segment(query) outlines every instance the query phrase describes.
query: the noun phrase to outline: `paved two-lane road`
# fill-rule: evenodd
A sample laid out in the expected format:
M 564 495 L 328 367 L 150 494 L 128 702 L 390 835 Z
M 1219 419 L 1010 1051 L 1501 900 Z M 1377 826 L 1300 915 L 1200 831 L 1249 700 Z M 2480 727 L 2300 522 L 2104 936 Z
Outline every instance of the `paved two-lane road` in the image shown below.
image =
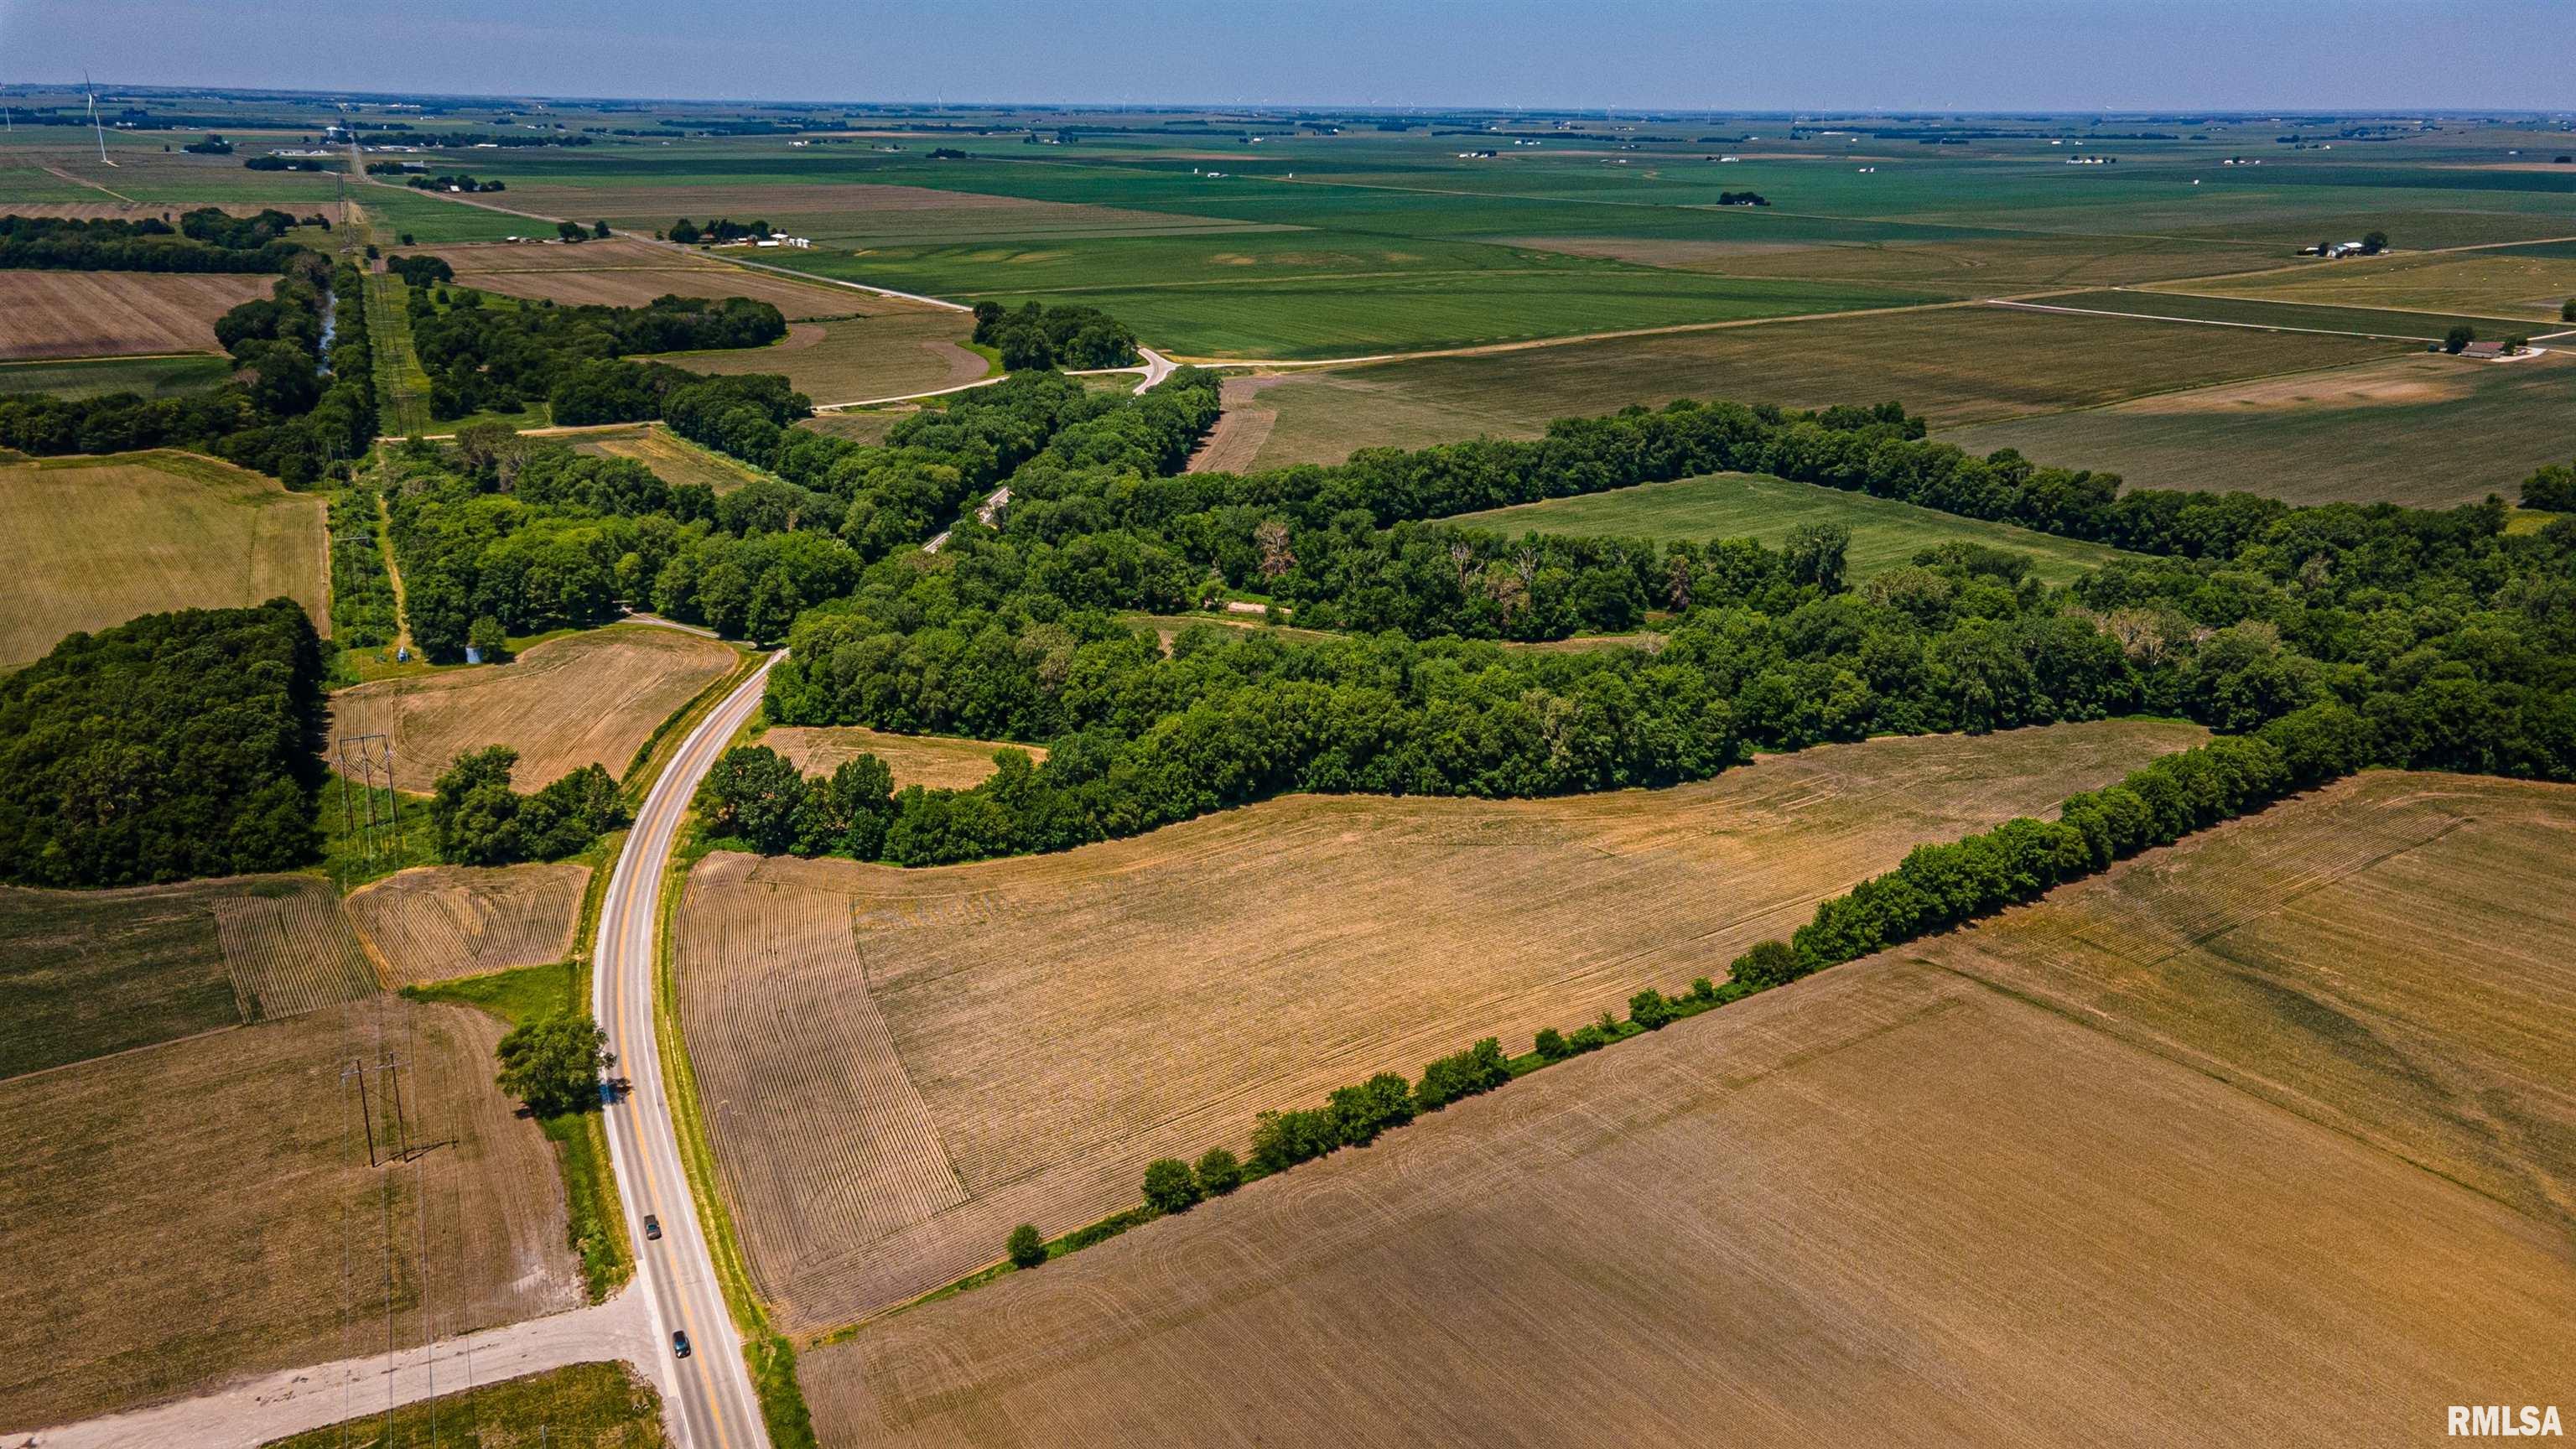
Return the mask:
M 730 1319 L 682 1166 L 656 1039 L 653 1008 L 657 926 L 662 887 L 676 838 L 697 787 L 729 739 L 757 707 L 769 668 L 785 653 L 780 651 L 725 698 L 689 735 L 647 796 L 621 851 L 604 900 L 594 959 L 594 1010 L 630 1089 L 608 1104 L 605 1118 L 623 1210 L 638 1262 L 637 1278 L 664 1354 L 674 1329 L 688 1334 L 693 1356 L 669 1365 L 666 1418 L 679 1449 L 764 1449 L 768 1442 L 739 1337 Z M 664 1235 L 648 1242 L 642 1220 L 655 1215 Z

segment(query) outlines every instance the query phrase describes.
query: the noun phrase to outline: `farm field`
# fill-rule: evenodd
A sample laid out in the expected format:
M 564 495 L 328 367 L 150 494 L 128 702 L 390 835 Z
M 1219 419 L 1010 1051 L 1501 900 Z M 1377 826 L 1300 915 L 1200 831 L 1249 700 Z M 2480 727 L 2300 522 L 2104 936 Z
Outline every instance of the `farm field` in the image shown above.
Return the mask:
M 1753 538 L 1776 548 L 1798 526 L 1836 522 L 1852 531 L 1846 565 L 1855 581 L 1909 562 L 1920 551 L 1956 541 L 2014 550 L 2032 556 L 2038 576 L 2052 583 L 2067 582 L 2107 562 L 2132 555 L 2111 547 L 2060 538 L 2008 525 L 1964 518 L 1893 500 L 1759 475 L 1724 474 L 1642 484 L 1629 488 L 1454 516 L 1457 524 L 1497 530 L 1703 542 L 1715 538 Z
M 2278 262 L 2279 248 L 2226 241 L 2177 246 L 2171 238 L 1988 235 L 1966 239 L 1909 237 L 1901 233 L 1864 240 L 1714 237 L 1515 237 L 1515 244 L 1655 266 L 1746 276 L 1830 278 L 1902 286 L 1962 297 L 1981 297 L 2066 287 L 2113 286 L 2251 270 Z
M 262 275 L 24 270 L 0 270 L 0 362 L 183 352 L 221 353 L 212 323 L 232 306 L 269 296 L 276 278 Z
M 2576 1283 L 2568 1239 L 2483 1196 L 2086 1025 L 1938 969 L 1878 956 L 1588 1057 L 1031 1272 L 887 1319 L 804 1355 L 799 1372 L 823 1442 L 846 1446 L 1088 1446 L 1171 1440 L 1206 1443 L 1699 1445 L 1719 1423 L 1732 1444 L 1878 1443 L 1896 1423 L 1910 1444 L 2266 1445 L 2314 1433 L 2354 1446 L 2421 1444 L 2481 1382 L 2555 1383 Z
M 392 1414 L 390 1434 L 383 1411 L 278 1440 L 263 1449 L 502 1449 L 662 1449 L 669 1441 L 662 1426 L 660 1394 L 622 1362 L 583 1363 L 442 1395 L 434 1402 L 402 1406 Z
M 371 222 L 379 245 L 389 251 L 470 243 L 503 242 L 514 236 L 530 237 L 551 234 L 553 227 L 544 221 L 388 183 L 351 190 Z M 502 205 L 524 205 L 505 199 Z
M 0 582 L 0 666 L 22 664 L 41 656 L 68 633 L 114 625 L 146 613 L 178 608 L 249 605 L 282 595 L 297 599 L 327 636 L 325 505 L 319 495 L 288 493 L 276 480 L 214 460 L 170 451 L 0 464 L 0 533 L 18 545 L 17 563 Z
M 2294 302 L 2462 311 L 2493 317 L 2522 319 L 2518 325 L 2533 331 L 2558 330 L 2561 303 L 2576 293 L 2576 256 L 2564 247 L 2541 246 L 2526 248 L 2502 248 L 2471 253 L 2399 255 L 2214 280 L 2204 289 L 2239 296 Z M 2507 336 L 2506 328 L 2498 327 L 2481 335 Z
M 2576 1016 L 2576 892 L 2562 867 L 2576 820 L 2576 788 L 2434 773 L 2372 772 L 2235 822 L 1967 930 L 1915 944 L 1906 953 L 2097 1028 L 2472 1189 L 2564 1234 L 2576 1228 L 2576 1039 L 2559 1027 Z
M 1078 302 L 1107 311 L 1182 359 L 1320 359 L 1489 344 L 1637 328 L 1745 320 L 1905 306 L 1931 299 L 1926 294 L 1847 283 L 1701 277 L 1638 267 L 1529 271 L 1411 272 L 1361 277 L 1307 276 L 1222 283 L 1082 287 L 1059 291 L 1025 291 L 999 284 L 953 291 L 957 297 L 1016 306 L 1027 300 Z M 897 279 L 892 285 L 928 286 L 929 275 L 891 266 L 870 273 Z
M 2160 488 L 2244 489 L 2304 504 L 2342 500 L 2443 507 L 2480 501 L 2492 493 L 2513 502 L 2522 480 L 2541 464 L 2566 460 L 2572 449 L 2561 421 L 2576 404 L 2576 354 L 2491 364 L 2421 353 L 2326 371 L 2177 392 L 2119 404 L 1939 432 L 1936 436 L 1978 454 L 2012 446 L 2033 459 L 2117 471 L 2130 485 Z
M 609 220 L 613 227 L 645 231 L 666 230 L 682 216 L 704 222 L 718 216 L 765 220 L 781 230 L 827 242 L 875 246 L 997 238 L 1030 239 L 1258 231 L 1258 224 L 1159 211 L 1034 199 L 875 181 L 844 181 L 814 166 L 780 165 L 774 154 L 724 163 L 702 154 L 685 173 L 661 179 L 630 179 L 621 173 L 659 169 L 659 157 L 635 166 L 592 169 L 577 157 L 567 164 L 590 175 L 568 175 L 567 166 L 515 158 L 511 204 L 551 215 Z M 773 171 L 767 178 L 742 174 Z
M 794 426 L 867 444 L 882 444 L 894 426 L 918 409 L 917 405 L 905 404 L 890 408 L 856 410 L 816 415 L 798 421 Z
M 616 625 L 547 640 L 504 665 L 452 668 L 421 676 L 360 685 L 332 696 L 335 734 L 388 733 L 409 785 L 423 788 L 462 754 L 496 743 L 520 751 L 513 787 L 530 792 L 593 762 L 620 776 L 662 721 L 732 669 L 738 655 L 731 646 L 683 631 L 644 625 Z
M 469 1008 L 376 997 L 261 1026 L 204 1036 L 0 1083 L 0 1152 L 15 1166 L 0 1178 L 0 1320 L 0 1423 L 19 1431 L 212 1389 L 234 1378 L 418 1342 L 424 1324 L 439 1337 L 579 1305 L 581 1272 L 566 1245 L 564 1195 L 545 1136 L 490 1084 L 498 1024 Z M 377 1077 L 369 1100 L 380 1144 L 410 1142 L 412 1160 L 393 1168 L 370 1168 L 358 1099 L 342 1068 L 386 1050 L 402 1064 L 399 1128 Z
M 1276 414 L 1252 461 L 1259 467 L 1341 460 L 1362 446 L 1416 447 L 1481 435 L 1532 437 L 1555 418 L 1612 412 L 1635 402 L 1655 407 L 1681 396 L 1808 407 L 1896 399 L 1941 427 L 2068 409 L 2236 379 L 2277 375 L 2396 355 L 2414 344 L 2163 324 L 2122 319 L 1966 307 L 1604 340 L 1477 355 L 1419 359 L 1262 380 L 1256 403 Z M 2033 454 L 2039 461 L 2089 467 L 2090 460 Z
M 1897 862 L 1910 846 L 2034 811 L 2203 736 L 2186 724 L 2114 722 L 1990 735 L 1887 740 L 1774 756 L 1701 785 L 1536 803 L 1294 796 L 1063 854 L 925 871 L 717 853 L 693 870 L 672 931 L 677 998 L 724 1185 L 762 1293 L 791 1333 L 851 1321 L 991 1262 L 1015 1222 L 1057 1233 L 1130 1204 L 1150 1158 L 1245 1144 L 1258 1111 L 1305 1104 L 1381 1068 L 1408 1070 L 1487 1034 L 1522 1052 L 1539 1026 L 1575 1027 L 1649 983 L 1674 990 L 1803 919 L 1812 901 Z
M 435 866 L 405 870 L 350 893 L 345 907 L 388 988 L 481 975 L 564 960 L 572 954 L 591 869 L 570 862 L 496 867 Z
M 1025 751 L 1035 763 L 1045 760 L 1046 747 L 948 737 L 894 734 L 861 727 L 774 726 L 762 733 L 754 743 L 769 746 L 810 776 L 828 776 L 843 763 L 864 753 L 875 755 L 887 765 L 897 789 L 916 784 L 928 789 L 968 789 L 995 774 L 994 751 L 1007 748 Z
M 0 887 L 0 934 L 13 948 L 0 968 L 0 1014 L 12 1027 L 0 1040 L 0 1079 L 174 1039 L 298 1014 L 371 994 L 376 984 L 330 885 L 316 876 L 270 875 L 102 891 L 61 891 Z
M 45 393 L 68 398 L 80 398 L 130 391 L 154 399 L 202 390 L 221 384 L 233 370 L 231 359 L 223 356 L 176 355 L 157 357 L 92 358 L 0 364 L 0 394 Z
M 965 314 L 922 307 L 897 313 L 835 321 L 792 323 L 785 339 L 764 347 L 651 355 L 637 360 L 666 362 L 693 372 L 724 375 L 779 373 L 819 405 L 867 401 L 950 387 L 983 377 L 992 369 L 986 358 L 965 348 L 973 324 Z
M 571 246 L 488 244 L 425 249 L 453 266 L 458 284 L 525 299 L 544 299 L 567 305 L 642 306 L 665 294 L 715 298 L 744 297 L 773 303 L 790 321 L 925 309 L 849 288 L 826 285 L 705 261 L 641 239 L 611 238 Z
M 2466 324 L 2484 333 L 2501 335 L 2501 329 L 2519 329 L 2528 325 L 2490 316 L 2245 298 L 2167 290 L 2150 291 L 2127 289 L 2056 294 L 2034 299 L 2020 306 L 2118 312 L 2150 318 L 2175 318 L 2234 325 L 2319 330 L 2425 342 L 2441 341 L 2453 326 Z
M 665 482 L 675 486 L 702 485 L 721 495 L 761 476 L 759 472 L 738 460 L 695 444 L 659 424 L 648 423 L 621 430 L 589 432 L 565 438 L 576 453 L 627 458 L 642 463 Z

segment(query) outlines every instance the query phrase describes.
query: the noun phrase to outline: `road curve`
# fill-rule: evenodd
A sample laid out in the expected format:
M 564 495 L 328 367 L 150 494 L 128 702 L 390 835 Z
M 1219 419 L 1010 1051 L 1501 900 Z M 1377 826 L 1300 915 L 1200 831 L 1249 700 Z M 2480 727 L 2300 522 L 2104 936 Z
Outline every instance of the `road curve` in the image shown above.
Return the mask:
M 665 1418 L 678 1449 L 764 1449 L 769 1444 L 739 1337 L 722 1295 L 679 1153 L 655 1032 L 653 1004 L 662 887 L 679 831 L 697 787 L 731 737 L 757 707 L 768 671 L 785 653 L 781 650 L 726 697 L 689 735 L 645 798 L 614 868 L 602 907 L 594 957 L 593 1006 L 617 1059 L 615 1071 L 631 1085 L 607 1104 L 604 1115 L 623 1211 L 637 1260 L 637 1278 L 661 1353 L 669 1354 L 671 1332 L 685 1330 L 694 1348 L 691 1358 L 670 1363 Z M 648 1242 L 642 1226 L 648 1212 L 659 1220 L 663 1237 Z

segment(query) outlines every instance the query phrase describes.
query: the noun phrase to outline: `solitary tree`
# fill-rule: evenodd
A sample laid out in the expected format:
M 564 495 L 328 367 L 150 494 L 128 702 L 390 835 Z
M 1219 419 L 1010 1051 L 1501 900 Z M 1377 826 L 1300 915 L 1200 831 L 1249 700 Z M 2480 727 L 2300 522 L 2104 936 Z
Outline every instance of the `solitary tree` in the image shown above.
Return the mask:
M 2443 344 L 2445 351 L 2454 354 L 2461 353 L 2467 345 L 2476 340 L 2476 334 L 2473 328 L 2466 324 L 2458 324 L 2449 329 Z
M 1007 1238 L 1006 1249 L 1009 1260 L 1015 1268 L 1026 1270 L 1042 1265 L 1048 1257 L 1045 1241 L 1033 1224 L 1023 1223 L 1013 1229 Z
M 496 1079 L 502 1089 L 521 1098 L 536 1116 L 553 1116 L 597 1106 L 600 1077 L 616 1060 L 605 1048 L 607 1037 L 590 1015 L 553 1013 L 519 1025 L 504 1036 L 496 1049 L 502 1068 Z
M 592 232 L 593 237 L 597 239 L 607 239 L 611 235 L 609 225 L 603 219 L 594 221 Z
M 2366 233 L 2362 240 L 2362 249 L 2365 254 L 2374 255 L 2386 250 L 2389 240 L 2385 231 L 2373 230 Z
M 2572 297 L 2562 302 L 2560 321 L 2576 322 L 2576 297 Z
M 1200 1191 L 1188 1164 L 1174 1158 L 1163 1158 L 1149 1164 L 1143 1176 L 1143 1194 L 1148 1205 L 1160 1213 L 1173 1214 L 1185 1212 L 1199 1201 Z

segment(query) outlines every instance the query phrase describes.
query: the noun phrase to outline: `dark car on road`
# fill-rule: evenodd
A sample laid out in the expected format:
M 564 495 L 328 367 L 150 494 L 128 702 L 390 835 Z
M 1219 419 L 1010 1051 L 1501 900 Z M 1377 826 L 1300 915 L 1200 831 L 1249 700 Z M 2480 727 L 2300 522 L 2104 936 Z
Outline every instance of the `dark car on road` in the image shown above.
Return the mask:
M 672 1342 L 675 1357 L 685 1359 L 691 1355 L 691 1347 L 689 1339 L 685 1331 L 673 1331 Z
M 662 1236 L 662 1230 L 656 1215 L 647 1214 L 644 1219 L 644 1235 L 649 1240 L 659 1240 Z

